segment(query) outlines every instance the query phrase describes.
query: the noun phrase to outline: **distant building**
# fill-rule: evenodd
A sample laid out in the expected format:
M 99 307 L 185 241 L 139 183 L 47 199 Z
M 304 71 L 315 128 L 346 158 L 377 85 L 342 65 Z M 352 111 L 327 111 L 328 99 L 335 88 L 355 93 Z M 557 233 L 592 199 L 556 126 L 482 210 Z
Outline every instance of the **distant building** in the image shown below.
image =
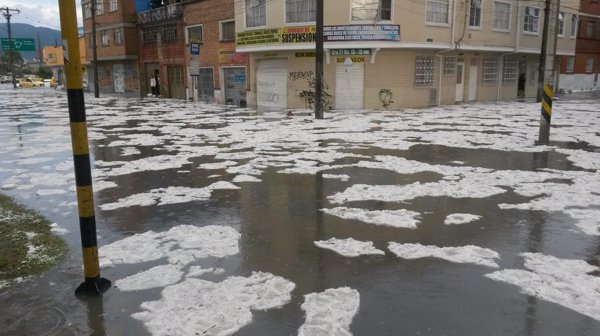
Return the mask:
M 45 46 L 42 50 L 43 57 L 43 61 L 44 65 L 48 67 L 52 70 L 53 76 L 59 85 L 64 85 L 64 50 L 62 45 L 58 46 Z M 86 44 L 84 35 L 79 37 L 79 42 L 80 60 L 84 71 L 82 80 L 87 83 L 87 76 L 86 71 L 87 67 L 86 52 Z
M 576 29 L 572 29 L 568 37 L 576 40 L 576 51 L 574 56 L 561 57 L 561 74 L 559 84 L 559 88 L 565 91 L 579 91 L 600 90 L 600 0 L 581 0 L 579 18 L 571 19 L 570 25 Z
M 93 59 L 92 38 L 96 40 L 98 64 L 98 80 L 100 91 L 107 93 L 119 93 L 130 96 L 139 96 L 141 91 L 138 67 L 138 43 L 134 1 L 128 0 L 81 0 L 84 23 L 84 31 L 86 39 L 86 62 L 89 63 L 88 70 L 88 82 L 91 88 L 94 82 Z M 94 1 L 96 12 L 96 36 L 92 37 L 92 1 Z
M 139 63 L 142 95 L 153 95 L 168 98 L 186 99 L 190 93 L 187 89 L 186 52 L 183 18 L 183 5 L 180 1 L 170 0 L 159 1 L 148 0 L 144 1 L 136 1 L 136 9 L 143 9 L 137 12 L 137 24 L 140 32 Z
M 186 62 L 188 71 L 188 86 L 191 92 L 190 97 L 195 100 L 220 103 L 239 106 L 246 106 L 247 76 L 247 54 L 235 52 L 235 31 L 234 0 L 192 0 L 184 3 L 185 45 Z

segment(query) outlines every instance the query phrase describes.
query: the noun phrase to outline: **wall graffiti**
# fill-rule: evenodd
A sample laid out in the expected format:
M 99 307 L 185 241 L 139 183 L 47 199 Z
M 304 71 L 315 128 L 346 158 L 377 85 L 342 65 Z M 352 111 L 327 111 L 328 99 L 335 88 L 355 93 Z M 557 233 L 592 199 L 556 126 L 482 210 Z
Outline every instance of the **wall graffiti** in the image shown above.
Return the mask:
M 297 71 L 293 72 L 290 72 L 288 77 L 290 81 L 305 80 L 309 89 L 304 89 L 300 90 L 299 95 L 301 97 L 305 100 L 305 108 L 309 109 L 313 109 L 315 100 L 314 96 L 315 94 L 316 79 L 313 71 Z M 323 108 L 326 110 L 331 110 L 333 107 L 333 98 L 329 92 L 329 87 L 324 78 L 323 81 Z
M 384 108 L 388 108 L 394 101 L 392 100 L 393 96 L 393 94 L 391 90 L 389 89 L 381 89 L 379 92 L 379 99 L 382 104 Z

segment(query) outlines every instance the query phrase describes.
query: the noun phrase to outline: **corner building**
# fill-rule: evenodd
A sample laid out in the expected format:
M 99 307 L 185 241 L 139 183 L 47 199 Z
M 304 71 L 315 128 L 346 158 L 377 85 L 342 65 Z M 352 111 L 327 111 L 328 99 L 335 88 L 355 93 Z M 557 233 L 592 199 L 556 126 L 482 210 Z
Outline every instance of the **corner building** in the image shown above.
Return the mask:
M 441 0 L 337 0 L 324 2 L 325 63 L 324 70 L 325 103 L 328 108 L 341 110 L 418 107 L 479 101 L 510 100 L 535 97 L 536 93 L 544 14 L 539 2 L 510 0 L 469 0 L 463 1 Z M 249 54 L 248 104 L 259 109 L 282 108 L 312 108 L 314 88 L 314 40 L 316 13 L 316 0 L 235 0 L 237 52 Z M 562 29 L 570 29 L 566 22 L 577 13 L 578 1 L 574 0 L 562 0 L 560 11 L 565 18 Z M 557 38 L 557 55 L 574 56 L 575 39 Z M 559 20 L 551 20 L 551 32 Z

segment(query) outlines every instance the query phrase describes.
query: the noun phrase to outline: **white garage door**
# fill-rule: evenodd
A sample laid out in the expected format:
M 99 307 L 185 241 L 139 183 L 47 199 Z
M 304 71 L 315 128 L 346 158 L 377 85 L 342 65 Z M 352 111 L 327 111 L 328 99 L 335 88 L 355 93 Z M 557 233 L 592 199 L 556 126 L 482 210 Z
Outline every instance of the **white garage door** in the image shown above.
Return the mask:
M 350 66 L 339 64 L 336 65 L 336 85 L 335 108 L 339 110 L 362 109 L 363 107 L 364 83 L 364 63 L 355 63 Z
M 277 60 L 261 60 L 258 62 L 257 73 L 257 104 L 259 108 L 287 108 L 287 60 L 283 59 L 279 59 Z

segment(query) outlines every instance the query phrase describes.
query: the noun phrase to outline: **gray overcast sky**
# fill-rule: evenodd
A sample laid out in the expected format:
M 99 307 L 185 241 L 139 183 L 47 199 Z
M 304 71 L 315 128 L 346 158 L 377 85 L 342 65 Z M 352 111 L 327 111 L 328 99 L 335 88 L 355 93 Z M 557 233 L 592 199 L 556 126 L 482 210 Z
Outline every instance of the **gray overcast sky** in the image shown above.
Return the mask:
M 21 12 L 12 16 L 11 22 L 26 23 L 35 26 L 40 26 L 49 27 L 55 29 L 60 29 L 59 7 L 58 4 L 59 0 L 0 0 L 0 7 L 7 7 L 20 10 Z M 78 21 L 78 26 L 82 25 L 80 0 L 75 0 L 76 4 Z M 0 15 L 0 25 L 4 26 L 7 23 L 4 17 Z

